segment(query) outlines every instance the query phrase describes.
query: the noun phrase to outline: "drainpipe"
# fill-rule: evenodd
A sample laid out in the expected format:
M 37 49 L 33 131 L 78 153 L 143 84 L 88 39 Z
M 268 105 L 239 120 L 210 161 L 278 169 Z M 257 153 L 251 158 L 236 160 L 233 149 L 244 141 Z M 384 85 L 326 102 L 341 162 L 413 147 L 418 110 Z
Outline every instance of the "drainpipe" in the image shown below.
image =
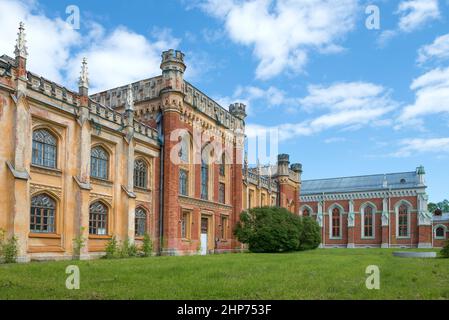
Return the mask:
M 388 225 L 389 237 L 389 248 L 391 248 L 391 209 L 390 211 L 391 203 L 391 187 L 389 188 L 388 197 L 388 215 L 389 221 Z
M 162 255 L 163 237 L 164 223 L 163 219 L 164 205 L 164 195 L 163 191 L 164 179 L 164 148 L 165 150 L 163 127 L 163 113 L 161 112 L 157 119 L 158 125 L 158 130 L 159 136 L 158 138 L 161 146 L 160 161 L 160 174 L 159 197 L 159 255 Z
M 325 248 L 326 242 L 325 236 L 326 232 L 325 217 L 325 200 L 324 196 L 325 194 L 323 191 L 322 198 L 322 213 L 323 225 L 323 229 L 322 233 L 323 235 L 323 248 Z

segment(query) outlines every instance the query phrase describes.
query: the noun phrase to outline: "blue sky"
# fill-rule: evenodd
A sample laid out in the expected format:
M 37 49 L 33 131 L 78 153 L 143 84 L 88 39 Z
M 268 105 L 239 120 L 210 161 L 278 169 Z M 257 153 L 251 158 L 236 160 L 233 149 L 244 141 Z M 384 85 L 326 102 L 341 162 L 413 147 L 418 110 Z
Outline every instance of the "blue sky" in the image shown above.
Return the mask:
M 305 179 L 409 171 L 422 164 L 426 167 L 430 199 L 435 202 L 449 197 L 449 21 L 449 0 L 364 1 L 350 0 L 265 0 L 243 1 L 234 0 L 102 1 L 0 0 L 0 52 L 12 55 L 18 20 L 24 20 L 27 26 L 30 70 L 75 89 L 81 58 L 88 57 L 92 90 L 100 90 L 159 74 L 160 51 L 173 47 L 186 52 L 188 68 L 186 79 L 226 107 L 229 103 L 241 101 L 248 105 L 248 136 L 274 129 L 280 134 L 279 152 L 290 153 L 292 161 L 303 163 Z M 368 5 L 377 5 L 380 13 L 380 29 L 370 30 L 364 25 L 368 15 L 364 12 Z M 75 4 L 80 10 L 80 30 L 67 27 L 66 7 Z

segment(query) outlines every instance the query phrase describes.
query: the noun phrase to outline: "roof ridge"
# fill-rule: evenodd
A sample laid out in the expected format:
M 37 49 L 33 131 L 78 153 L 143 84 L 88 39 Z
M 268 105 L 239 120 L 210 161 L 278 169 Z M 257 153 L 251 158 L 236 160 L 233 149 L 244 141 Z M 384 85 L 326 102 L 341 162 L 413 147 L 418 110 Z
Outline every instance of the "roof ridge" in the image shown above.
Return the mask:
M 417 172 L 413 171 L 409 171 L 407 172 L 396 172 L 384 174 L 377 174 L 363 175 L 349 176 L 345 176 L 329 178 L 311 179 L 306 180 L 302 180 L 302 182 L 313 181 L 335 180 L 339 179 L 350 178 L 372 177 L 375 176 L 386 176 L 398 174 L 414 174 Z

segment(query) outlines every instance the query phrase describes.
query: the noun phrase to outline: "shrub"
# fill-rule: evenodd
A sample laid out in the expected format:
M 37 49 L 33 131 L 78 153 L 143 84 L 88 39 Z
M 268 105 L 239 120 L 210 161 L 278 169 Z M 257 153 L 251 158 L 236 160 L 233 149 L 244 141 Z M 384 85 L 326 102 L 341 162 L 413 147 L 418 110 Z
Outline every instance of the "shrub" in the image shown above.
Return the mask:
M 152 255 L 153 249 L 153 245 L 152 241 L 150 237 L 146 232 L 143 239 L 142 250 L 142 256 L 146 257 L 150 257 Z
M 250 252 L 285 252 L 298 250 L 300 238 L 301 219 L 284 208 L 274 207 L 267 207 L 263 208 L 256 208 L 246 211 L 241 214 L 240 221 L 237 225 L 234 233 L 239 241 L 248 244 Z
M 110 259 L 117 258 L 119 253 L 119 250 L 117 241 L 115 236 L 113 236 L 108 242 L 105 249 L 106 253 L 106 254 L 105 258 Z
M 3 246 L 2 251 L 4 258 L 5 263 L 13 263 L 17 262 L 18 249 L 17 242 L 17 238 L 13 235 L 9 240 L 5 242 Z
M 307 250 L 312 250 L 318 248 L 321 242 L 321 229 L 316 221 L 310 217 L 303 217 L 301 220 L 301 227 L 299 240 L 300 240 L 299 248 L 298 249 L 302 251 Z
M 120 258 L 124 258 L 133 257 L 137 256 L 138 249 L 136 245 L 135 244 L 130 242 L 129 238 L 125 238 L 127 239 L 122 243 L 119 254 Z
M 5 238 L 5 231 L 2 229 L 0 229 L 0 263 L 3 258 L 3 250 Z
M 441 255 L 445 258 L 449 258 L 449 241 L 448 239 L 445 245 L 441 251 Z
M 75 258 L 79 258 L 81 254 L 81 250 L 85 247 L 85 242 L 86 240 L 82 235 L 85 229 L 84 227 L 81 227 L 79 236 L 78 234 L 74 240 L 73 238 L 73 251 Z

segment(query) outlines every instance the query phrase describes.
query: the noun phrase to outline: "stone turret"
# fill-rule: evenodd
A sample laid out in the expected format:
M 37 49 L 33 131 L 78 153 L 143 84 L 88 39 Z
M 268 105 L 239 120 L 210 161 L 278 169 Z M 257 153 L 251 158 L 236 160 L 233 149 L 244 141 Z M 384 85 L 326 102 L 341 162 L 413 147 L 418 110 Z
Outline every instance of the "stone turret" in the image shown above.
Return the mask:
M 296 180 L 296 181 L 300 181 L 301 179 L 301 175 L 303 171 L 302 166 L 303 165 L 299 163 L 295 163 L 291 165 L 290 169 L 294 172 Z
M 278 156 L 278 176 L 282 176 L 287 177 L 289 176 L 289 165 L 290 163 L 288 154 L 281 154 L 279 155 Z
M 421 185 L 425 185 L 425 176 L 426 174 L 424 166 L 420 165 L 422 166 L 417 167 L 416 172 L 417 176 L 418 174 L 419 184 Z
M 162 61 L 160 67 L 162 71 L 163 78 L 164 84 L 163 90 L 168 91 L 182 91 L 184 78 L 183 78 L 186 67 L 184 60 L 185 54 L 178 50 L 171 49 L 162 53 Z
M 247 116 L 246 111 L 246 105 L 241 103 L 234 103 L 229 106 L 229 112 L 234 116 L 241 120 L 245 120 L 246 116 Z

